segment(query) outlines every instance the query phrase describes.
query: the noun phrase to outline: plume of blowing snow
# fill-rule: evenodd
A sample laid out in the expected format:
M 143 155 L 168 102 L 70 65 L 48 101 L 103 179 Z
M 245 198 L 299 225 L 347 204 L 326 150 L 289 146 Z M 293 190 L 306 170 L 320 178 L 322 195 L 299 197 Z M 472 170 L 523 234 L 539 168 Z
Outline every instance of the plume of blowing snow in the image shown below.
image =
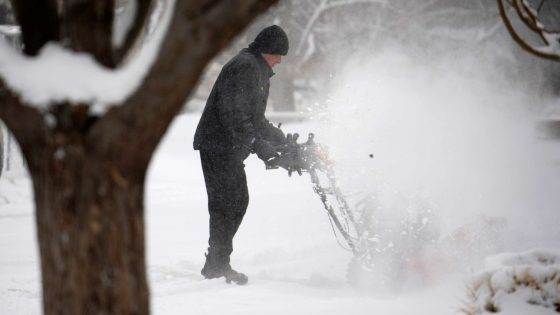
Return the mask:
M 560 239 L 553 222 L 558 222 L 559 215 L 556 209 L 560 201 L 559 186 L 560 168 L 553 163 L 560 155 L 553 143 L 547 142 L 537 133 L 538 108 L 545 102 L 525 88 L 522 79 L 509 77 L 504 70 L 488 60 L 471 55 L 419 59 L 418 55 L 404 49 L 391 48 L 366 57 L 356 54 L 333 85 L 328 112 L 319 131 L 326 138 L 332 157 L 337 163 L 337 172 L 344 191 L 375 194 L 375 217 L 382 222 L 399 222 L 419 209 L 419 205 L 429 205 L 429 211 L 437 218 L 430 221 L 439 232 L 439 239 L 433 241 L 446 244 L 442 251 L 458 250 L 457 256 L 471 257 L 480 263 L 483 256 L 502 251 L 537 246 L 552 245 Z M 531 244 L 537 233 L 539 240 L 550 239 L 550 244 Z M 496 228 L 496 233 L 480 232 Z

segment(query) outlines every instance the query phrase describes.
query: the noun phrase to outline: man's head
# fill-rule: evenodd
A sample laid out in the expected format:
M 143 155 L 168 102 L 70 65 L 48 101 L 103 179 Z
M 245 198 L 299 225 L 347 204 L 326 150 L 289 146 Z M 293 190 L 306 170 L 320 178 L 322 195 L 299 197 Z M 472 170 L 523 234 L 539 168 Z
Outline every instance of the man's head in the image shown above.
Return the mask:
M 281 62 L 281 57 L 287 55 L 289 48 L 289 41 L 287 36 L 283 29 L 276 25 L 272 25 L 264 29 L 258 34 L 253 42 L 249 46 L 250 49 L 256 52 L 261 53 L 263 57 L 271 67 Z

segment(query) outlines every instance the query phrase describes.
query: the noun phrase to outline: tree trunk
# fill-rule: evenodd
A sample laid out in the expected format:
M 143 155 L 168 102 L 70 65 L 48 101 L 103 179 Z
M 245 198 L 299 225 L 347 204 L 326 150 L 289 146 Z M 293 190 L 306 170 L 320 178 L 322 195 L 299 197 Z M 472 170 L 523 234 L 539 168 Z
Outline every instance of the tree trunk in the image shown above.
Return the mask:
M 145 266 L 143 192 L 144 176 L 134 177 L 123 174 L 111 161 L 92 154 L 83 138 L 71 133 L 56 133 L 43 153 L 44 160 L 31 171 L 34 186 L 43 289 L 44 315 L 57 314 L 149 314 L 149 302 Z
M 87 136 L 92 122 L 81 118 L 87 118 L 87 109 L 64 104 L 52 112 L 57 121 L 57 127 L 44 133 L 44 140 L 31 147 L 32 155 L 29 170 L 33 181 L 35 196 L 38 240 L 41 257 L 41 271 L 43 283 L 43 310 L 45 315 L 82 314 L 149 314 L 149 303 L 144 244 L 144 185 L 145 169 L 144 165 L 136 167 L 138 159 L 130 158 L 127 171 L 115 163 L 116 158 L 99 152 L 96 139 Z

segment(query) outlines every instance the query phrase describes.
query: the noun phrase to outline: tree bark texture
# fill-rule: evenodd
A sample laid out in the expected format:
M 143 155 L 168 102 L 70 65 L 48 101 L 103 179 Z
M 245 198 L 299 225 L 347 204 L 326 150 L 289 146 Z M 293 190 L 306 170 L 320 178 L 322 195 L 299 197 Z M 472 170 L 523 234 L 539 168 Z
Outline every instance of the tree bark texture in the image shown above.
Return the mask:
M 61 1 L 60 12 L 61 25 L 60 29 L 61 37 L 66 39 L 66 46 L 77 52 L 87 52 L 94 56 L 100 63 L 107 67 L 112 68 L 116 67 L 112 46 L 112 33 L 114 14 L 115 0 L 94 1 L 74 0 Z
M 44 150 L 44 161 L 33 175 L 43 287 L 44 314 L 149 314 L 149 299 L 145 259 L 143 209 L 143 180 L 126 178 L 113 164 L 88 152 L 89 146 L 81 136 L 55 133 L 53 139 Z
M 277 0 L 177 0 L 170 26 L 157 59 L 138 90 L 123 104 L 114 107 L 101 117 L 94 117 L 89 114 L 89 104 L 54 103 L 45 111 L 40 111 L 26 104 L 0 80 L 0 117 L 11 131 L 20 145 L 32 178 L 35 197 L 43 292 L 43 310 L 45 315 L 149 314 L 149 297 L 146 270 L 144 238 L 144 184 L 147 168 L 154 151 L 173 118 L 181 109 L 207 63 L 223 48 L 257 15 Z M 114 51 L 109 53 L 106 39 L 99 35 L 107 32 L 108 14 L 106 7 L 94 5 L 92 0 L 68 0 L 55 3 L 79 3 L 87 10 L 100 9 L 94 14 L 82 12 L 79 19 L 66 15 L 55 20 L 56 26 L 42 27 L 28 15 L 34 15 L 30 0 L 15 1 L 22 24 L 23 37 L 28 55 L 34 55 L 49 41 L 65 40 L 65 47 L 90 53 L 104 66 L 115 65 Z M 83 26 L 88 24 L 97 29 L 90 37 Z M 68 29 L 69 24 L 76 25 L 77 31 Z M 91 18 L 98 22 L 86 23 Z M 121 49 L 116 55 L 125 55 Z M 74 14 L 71 10 L 63 14 Z
M 0 117 L 4 117 L 20 142 L 27 161 L 33 183 L 36 211 L 37 233 L 39 244 L 43 293 L 43 314 L 149 314 L 149 297 L 146 273 L 144 238 L 143 204 L 144 174 L 123 174 L 121 169 L 113 163 L 111 158 L 99 155 L 95 143 L 90 142 L 86 136 L 95 119 L 87 116 L 87 106 L 71 106 L 67 104 L 60 104 L 52 108 L 49 114 L 57 123 L 51 130 L 42 123 L 43 118 L 31 109 L 20 104 L 18 97 L 0 86 L 0 94 L 4 102 L 0 108 Z M 26 119 L 16 121 L 12 115 L 24 113 Z M 135 157 L 128 156 L 130 163 L 135 164 Z M 20 121 L 32 123 L 20 126 Z
M 12 2 L 16 12 L 16 16 L 23 35 L 24 51 L 27 55 L 35 56 L 48 41 L 55 41 L 60 39 L 60 24 L 57 15 L 56 0 L 35 1 L 31 0 L 16 0 Z

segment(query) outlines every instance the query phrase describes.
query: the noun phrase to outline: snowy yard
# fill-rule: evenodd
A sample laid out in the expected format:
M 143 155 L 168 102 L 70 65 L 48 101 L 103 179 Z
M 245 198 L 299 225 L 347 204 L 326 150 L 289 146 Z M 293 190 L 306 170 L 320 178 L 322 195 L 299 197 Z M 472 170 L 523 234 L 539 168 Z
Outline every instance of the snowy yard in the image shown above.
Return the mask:
M 236 238 L 232 265 L 250 276 L 249 285 L 242 287 L 225 284 L 223 279 L 205 281 L 199 272 L 203 264 L 208 232 L 205 189 L 197 153 L 191 149 L 192 137 L 199 116 L 189 114 L 178 116 L 159 148 L 150 168 L 147 186 L 147 246 L 152 308 L 154 314 L 386 314 L 457 314 L 467 301 L 466 286 L 473 274 L 468 269 L 454 268 L 441 272 L 434 270 L 429 280 L 412 281 L 399 292 L 370 292 L 352 289 L 346 282 L 346 269 L 352 255 L 338 246 L 321 203 L 313 192 L 307 175 L 288 177 L 284 170 L 266 171 L 261 161 L 254 156 L 246 161 L 251 200 L 248 212 Z M 0 314 L 40 314 L 41 301 L 39 267 L 30 182 L 25 175 L 13 175 L 0 181 L 0 244 L 2 251 L 0 258 Z M 530 235 L 525 245 L 551 246 L 558 243 L 559 238 L 550 239 L 550 235 L 542 231 Z M 503 314 L 554 314 L 554 310 L 526 304 L 521 309 L 509 309 Z M 288 124 L 283 129 L 303 131 L 313 127 L 307 124 Z M 409 272 L 411 279 L 415 279 L 415 275 Z
M 396 0 L 356 0 L 282 1 L 255 20 L 253 16 L 275 1 L 113 1 L 51 1 L 29 7 L 20 3 L 17 16 L 8 1 L 0 0 L 0 15 L 6 15 L 0 41 L 0 116 L 24 147 L 35 180 L 41 207 L 41 244 L 55 245 L 42 268 L 39 257 L 32 183 L 21 159 L 12 152 L 0 180 L 0 315 L 37 315 L 43 312 L 42 297 L 48 314 L 85 308 L 106 315 L 116 310 L 140 310 L 146 301 L 146 284 L 123 277 L 111 281 L 122 259 L 124 269 L 137 266 L 136 260 L 111 256 L 126 247 L 134 255 L 139 233 L 113 233 L 123 226 L 139 227 L 140 212 L 109 210 L 142 209 L 141 183 L 148 160 L 173 115 L 182 109 L 153 155 L 145 184 L 144 212 L 151 314 L 336 315 L 433 315 L 456 314 L 551 315 L 560 313 L 560 142 L 537 127 L 560 117 L 560 66 L 544 59 L 560 60 L 557 27 L 560 1 L 541 1 L 537 10 L 530 1 Z M 337 196 L 344 194 L 356 223 L 350 246 L 356 245 L 361 257 L 344 248 L 307 174 L 289 176 L 285 170 L 268 170 L 254 154 L 245 162 L 250 195 L 248 212 L 234 240 L 232 267 L 249 276 L 248 286 L 227 285 L 223 279 L 205 280 L 201 274 L 208 238 L 207 198 L 198 152 L 191 149 L 196 125 L 220 68 L 267 23 L 284 26 L 282 51 L 250 50 L 272 67 L 285 58 L 270 79 L 270 95 L 259 82 L 262 103 L 247 99 L 246 104 L 261 104 L 282 119 L 281 112 L 299 120 L 283 121 L 284 132 L 314 133 L 316 142 L 326 146 L 336 172 Z M 508 23 L 514 13 L 527 15 L 518 20 L 539 34 L 546 46 L 522 44 Z M 80 240 L 87 228 L 64 219 L 69 212 L 72 219 L 95 218 L 87 221 L 94 246 L 118 244 L 96 252 Z M 83 283 L 82 262 L 105 268 Z M 187 96 L 198 99 L 199 105 L 184 107 Z M 61 290 L 53 289 L 59 279 L 70 279 Z M 54 277 L 42 286 L 41 270 Z M 240 83 L 235 95 L 250 94 Z M 68 256 L 79 256 L 78 263 L 65 263 Z M 504 11 L 504 2 L 518 6 Z M 45 10 L 46 20 L 36 19 Z

